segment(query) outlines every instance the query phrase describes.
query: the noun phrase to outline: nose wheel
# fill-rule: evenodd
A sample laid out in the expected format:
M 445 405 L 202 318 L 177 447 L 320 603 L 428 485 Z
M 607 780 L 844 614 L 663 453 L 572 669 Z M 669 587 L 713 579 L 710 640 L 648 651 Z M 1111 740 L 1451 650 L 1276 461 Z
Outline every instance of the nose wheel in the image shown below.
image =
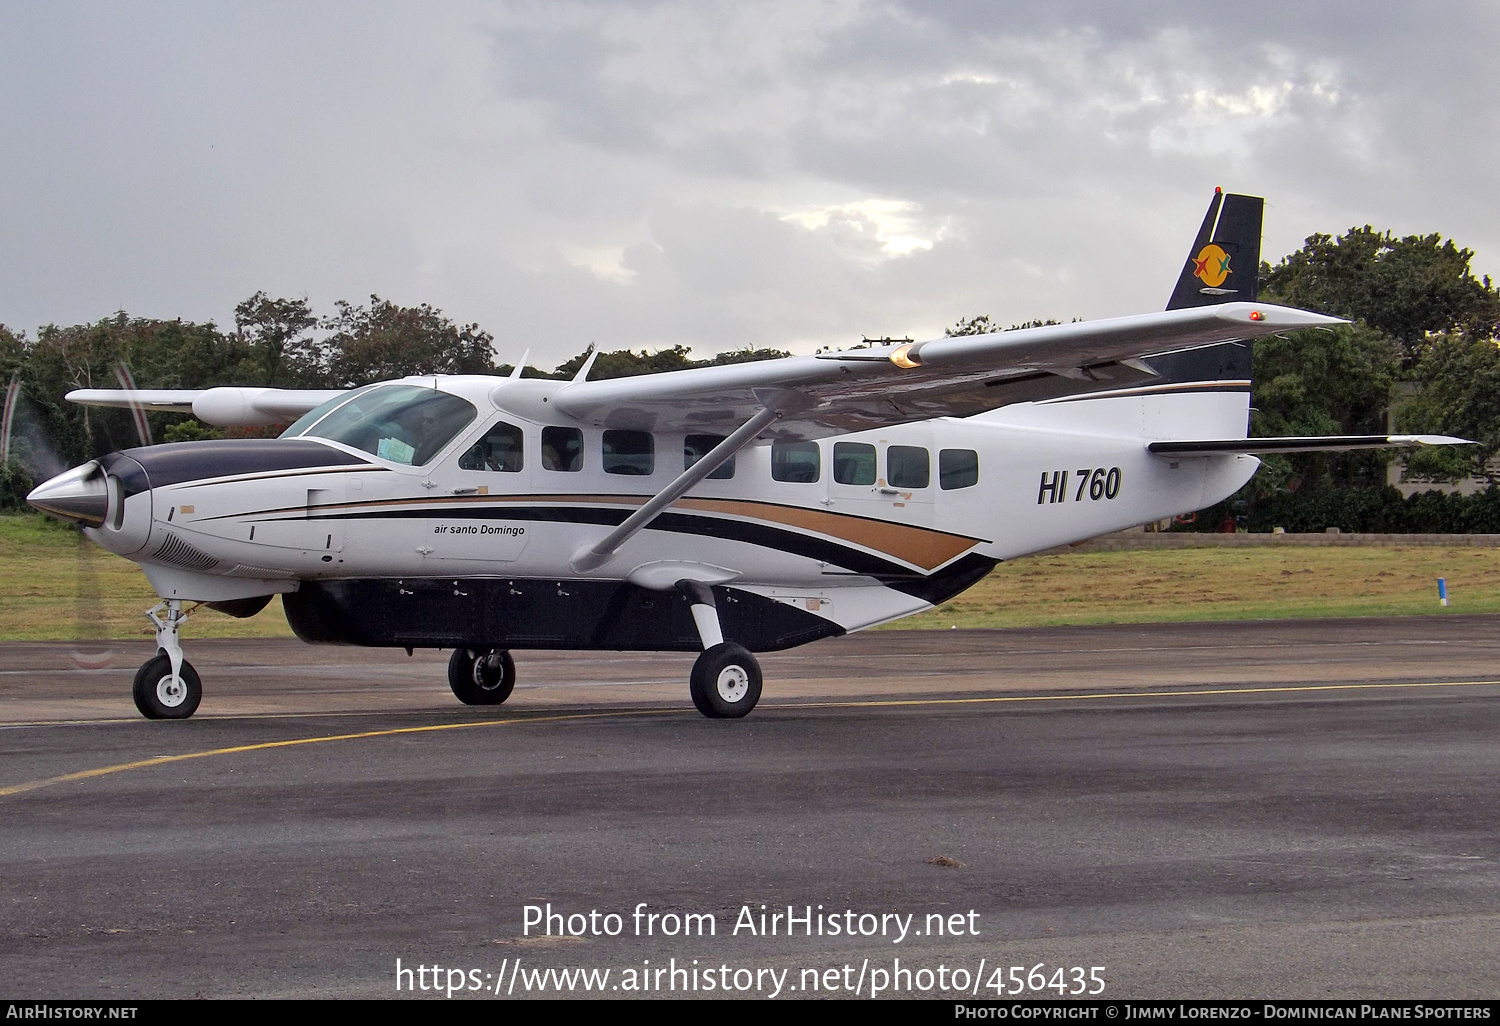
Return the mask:
M 201 680 L 190 663 L 182 660 L 178 673 L 174 675 L 170 658 L 164 653 L 159 653 L 140 667 L 135 676 L 132 693 L 135 704 L 142 715 L 149 719 L 183 719 L 189 717 L 196 711 L 202 696 Z

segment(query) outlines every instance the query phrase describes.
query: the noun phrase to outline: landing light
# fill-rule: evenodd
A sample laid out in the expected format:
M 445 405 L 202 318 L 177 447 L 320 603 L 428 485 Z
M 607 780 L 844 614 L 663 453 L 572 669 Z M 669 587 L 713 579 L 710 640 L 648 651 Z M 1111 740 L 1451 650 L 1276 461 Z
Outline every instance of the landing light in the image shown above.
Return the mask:
M 922 366 L 918 353 L 913 351 L 913 344 L 905 344 L 897 348 L 891 353 L 889 358 L 892 363 L 903 369 L 912 369 Z

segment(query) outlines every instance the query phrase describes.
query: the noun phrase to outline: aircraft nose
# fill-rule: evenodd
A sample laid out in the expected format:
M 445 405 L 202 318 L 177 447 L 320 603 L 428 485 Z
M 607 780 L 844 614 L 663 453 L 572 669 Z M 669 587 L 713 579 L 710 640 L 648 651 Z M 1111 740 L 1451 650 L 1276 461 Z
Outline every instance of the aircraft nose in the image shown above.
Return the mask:
M 27 502 L 38 510 L 58 518 L 97 528 L 103 525 L 108 511 L 109 492 L 105 474 L 98 461 L 90 461 L 44 482 L 28 494 Z

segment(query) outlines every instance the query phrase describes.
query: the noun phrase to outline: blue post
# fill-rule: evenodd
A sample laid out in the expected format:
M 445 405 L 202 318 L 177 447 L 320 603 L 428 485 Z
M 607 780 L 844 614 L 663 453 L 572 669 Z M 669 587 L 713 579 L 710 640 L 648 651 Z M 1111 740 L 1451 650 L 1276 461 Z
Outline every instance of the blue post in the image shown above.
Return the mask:
M 1440 602 L 1440 606 L 1445 607 L 1449 607 L 1445 578 L 1439 578 L 1437 583 Z

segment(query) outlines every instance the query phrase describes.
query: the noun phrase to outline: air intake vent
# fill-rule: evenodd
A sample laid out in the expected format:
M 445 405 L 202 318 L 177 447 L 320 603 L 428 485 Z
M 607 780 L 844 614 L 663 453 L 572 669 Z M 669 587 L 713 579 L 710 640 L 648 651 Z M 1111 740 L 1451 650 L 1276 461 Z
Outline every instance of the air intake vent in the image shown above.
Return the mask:
M 287 570 L 263 567 L 259 566 L 238 564 L 226 572 L 227 576 L 235 577 L 261 579 L 284 579 L 294 577 L 296 573 Z
M 152 558 L 158 561 L 175 565 L 192 570 L 203 571 L 211 570 L 219 566 L 220 560 L 183 541 L 174 535 L 168 534 L 165 540 L 154 553 Z

